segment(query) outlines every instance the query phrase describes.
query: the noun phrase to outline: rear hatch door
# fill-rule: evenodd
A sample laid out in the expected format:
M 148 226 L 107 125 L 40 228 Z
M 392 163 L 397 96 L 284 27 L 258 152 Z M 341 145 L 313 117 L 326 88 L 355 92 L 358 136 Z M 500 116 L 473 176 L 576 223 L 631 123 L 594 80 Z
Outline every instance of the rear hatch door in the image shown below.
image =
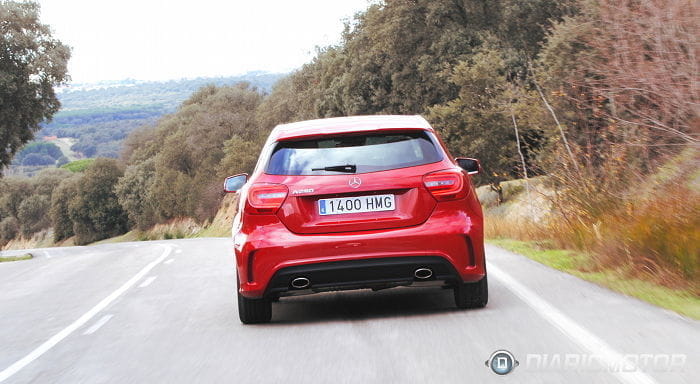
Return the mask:
M 444 157 L 431 133 L 421 130 L 411 130 L 326 137 L 289 142 L 280 142 L 272 153 L 264 180 L 285 185 L 289 188 L 289 195 L 278 211 L 277 216 L 293 233 L 311 234 L 362 231 L 406 227 L 421 224 L 430 216 L 436 204 L 435 200 L 423 184 L 423 174 L 442 168 L 441 161 Z

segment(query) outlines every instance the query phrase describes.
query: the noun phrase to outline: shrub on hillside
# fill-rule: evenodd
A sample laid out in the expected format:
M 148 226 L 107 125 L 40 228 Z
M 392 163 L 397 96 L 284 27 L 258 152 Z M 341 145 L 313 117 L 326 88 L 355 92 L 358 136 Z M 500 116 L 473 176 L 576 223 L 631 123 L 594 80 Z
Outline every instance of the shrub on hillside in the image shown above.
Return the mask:
M 186 174 L 167 168 L 157 168 L 150 194 L 152 196 L 155 209 L 159 218 L 165 220 L 180 217 L 193 217 L 195 205 L 198 198 L 198 190 L 201 186 L 195 185 L 193 178 Z
M 73 228 L 73 222 L 70 217 L 70 212 L 69 208 L 71 201 L 77 197 L 78 189 L 78 183 L 81 176 L 75 176 L 64 180 L 57 186 L 52 195 L 50 211 L 49 211 L 52 224 L 54 241 L 57 242 L 70 237 L 74 235 Z
M 33 234 L 41 230 L 49 227 L 51 223 L 47 214 L 50 208 L 50 199 L 46 195 L 34 194 L 23 200 L 18 210 L 18 215 L 17 217 L 20 223 L 20 228 L 21 234 L 25 237 L 29 237 Z
M 120 201 L 128 212 L 131 221 L 141 228 L 163 221 L 179 217 L 192 217 L 203 222 L 215 215 L 222 197 L 222 177 L 240 169 L 249 171 L 257 158 L 257 153 L 267 131 L 261 130 L 257 122 L 256 111 L 264 96 L 260 92 L 245 82 L 232 86 L 224 87 L 206 86 L 194 93 L 175 114 L 163 118 L 155 128 L 137 130 L 126 139 L 123 155 L 129 166 L 126 176 L 122 178 L 117 189 Z
M 123 177 L 119 179 L 115 189 L 119 202 L 127 213 L 130 220 L 139 230 L 144 230 L 150 227 L 156 223 L 156 219 L 155 208 L 150 194 L 154 179 L 155 168 L 153 158 L 144 162 L 128 167 Z
M 23 200 L 25 198 L 32 193 L 32 187 L 28 178 L 8 177 L 0 180 L 0 209 L 3 217 L 12 216 L 17 217 L 19 207 Z
M 14 217 L 10 216 L 3 219 L 0 223 L 0 242 L 5 243 L 11 240 L 16 237 L 19 232 L 19 224 L 18 220 Z
M 114 189 L 118 179 L 124 175 L 116 160 L 99 158 L 95 160 L 85 171 L 77 188 L 76 197 L 69 203 L 69 215 L 74 225 L 73 229 L 76 237 L 76 244 L 85 244 L 124 233 L 128 230 L 128 218 L 120 204 Z
M 73 174 L 69 171 L 64 169 L 48 168 L 41 171 L 30 179 L 34 187 L 33 193 L 40 194 L 46 196 L 50 199 L 55 188 L 64 180 Z
M 224 143 L 224 152 L 225 154 L 218 167 L 218 175 L 220 179 L 240 173 L 252 173 L 258 159 L 261 145 L 255 142 L 247 141 L 236 135 Z

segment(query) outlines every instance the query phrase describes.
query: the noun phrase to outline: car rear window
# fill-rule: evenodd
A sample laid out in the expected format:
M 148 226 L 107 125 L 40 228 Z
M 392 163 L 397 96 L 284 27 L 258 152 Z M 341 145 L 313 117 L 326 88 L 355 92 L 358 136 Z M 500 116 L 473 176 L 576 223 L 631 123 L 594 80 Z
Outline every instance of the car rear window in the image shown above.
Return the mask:
M 355 166 L 355 173 L 364 173 L 396 169 L 432 163 L 442 160 L 441 152 L 436 148 L 434 135 L 426 131 L 411 131 L 340 136 L 328 136 L 314 139 L 299 141 L 283 141 L 276 144 L 266 168 L 266 173 L 277 175 L 327 175 L 349 173 L 335 170 L 325 170 L 322 168 L 350 165 Z

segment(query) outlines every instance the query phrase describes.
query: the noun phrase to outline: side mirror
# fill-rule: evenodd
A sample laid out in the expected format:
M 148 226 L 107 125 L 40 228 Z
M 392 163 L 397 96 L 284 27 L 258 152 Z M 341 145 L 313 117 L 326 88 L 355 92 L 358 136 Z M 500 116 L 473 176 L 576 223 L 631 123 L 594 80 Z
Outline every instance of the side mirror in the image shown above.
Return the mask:
M 469 175 L 473 175 L 477 174 L 481 171 L 481 167 L 480 163 L 477 159 L 471 158 L 458 157 L 454 160 L 457 162 L 458 166 L 465 170 Z
M 236 192 L 242 188 L 246 183 L 248 178 L 248 174 L 245 173 L 232 176 L 226 178 L 224 184 L 224 191 L 228 193 Z

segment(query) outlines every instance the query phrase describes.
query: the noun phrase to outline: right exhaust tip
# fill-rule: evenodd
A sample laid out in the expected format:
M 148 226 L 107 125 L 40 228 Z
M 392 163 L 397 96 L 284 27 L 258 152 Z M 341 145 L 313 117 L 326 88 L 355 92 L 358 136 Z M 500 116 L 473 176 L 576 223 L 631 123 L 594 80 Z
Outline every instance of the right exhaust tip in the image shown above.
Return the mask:
M 310 281 L 308 278 L 304 277 L 298 277 L 294 279 L 293 279 L 291 283 L 292 287 L 296 288 L 297 289 L 302 289 L 306 288 L 310 285 Z
M 414 271 L 414 274 L 415 278 L 422 280 L 430 278 L 433 274 L 432 270 L 428 268 L 419 268 Z

